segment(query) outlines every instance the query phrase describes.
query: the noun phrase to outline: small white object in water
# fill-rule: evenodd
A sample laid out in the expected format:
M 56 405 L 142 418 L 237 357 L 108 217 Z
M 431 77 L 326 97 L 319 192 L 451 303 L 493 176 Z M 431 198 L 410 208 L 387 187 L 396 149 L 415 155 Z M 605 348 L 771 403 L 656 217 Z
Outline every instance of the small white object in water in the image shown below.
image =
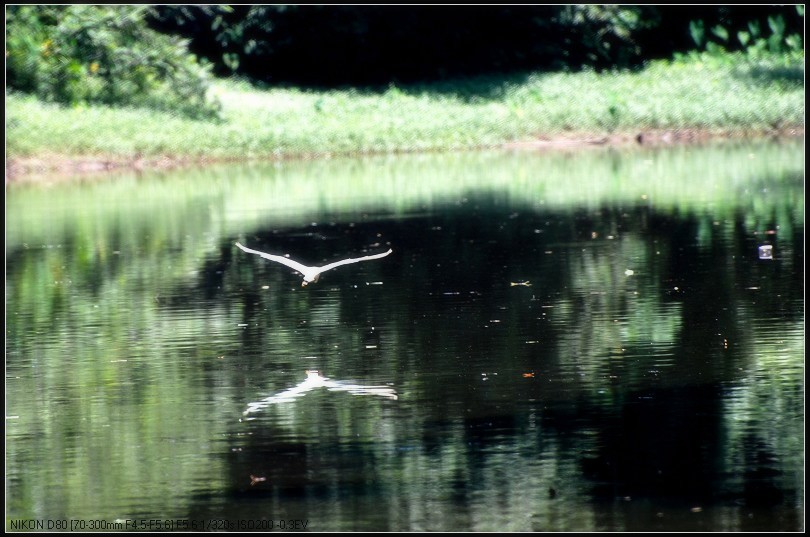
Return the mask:
M 758 249 L 759 259 L 769 259 L 767 260 L 773 259 L 773 249 L 772 245 L 761 245 Z
M 634 273 L 635 272 L 631 269 L 626 269 L 624 273 L 627 276 L 632 276 Z

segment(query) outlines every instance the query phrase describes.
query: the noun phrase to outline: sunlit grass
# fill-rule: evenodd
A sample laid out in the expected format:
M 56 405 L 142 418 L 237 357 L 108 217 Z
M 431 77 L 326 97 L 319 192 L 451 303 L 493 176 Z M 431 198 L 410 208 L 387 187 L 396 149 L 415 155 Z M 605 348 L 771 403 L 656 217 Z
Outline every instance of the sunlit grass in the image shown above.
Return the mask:
M 235 159 L 460 149 L 491 146 L 513 141 L 570 134 L 601 135 L 655 129 L 701 129 L 720 132 L 757 131 L 804 124 L 803 62 L 786 66 L 776 61 L 754 64 L 740 58 L 734 61 L 712 62 L 696 59 L 653 63 L 638 72 L 535 73 L 509 79 L 479 78 L 449 83 L 368 90 L 307 91 L 296 89 L 258 89 L 239 81 L 217 80 L 211 92 L 223 105 L 220 121 L 193 120 L 153 110 L 86 106 L 65 108 L 13 93 L 6 96 L 7 156 L 103 156 L 123 158 L 167 156 L 196 159 Z

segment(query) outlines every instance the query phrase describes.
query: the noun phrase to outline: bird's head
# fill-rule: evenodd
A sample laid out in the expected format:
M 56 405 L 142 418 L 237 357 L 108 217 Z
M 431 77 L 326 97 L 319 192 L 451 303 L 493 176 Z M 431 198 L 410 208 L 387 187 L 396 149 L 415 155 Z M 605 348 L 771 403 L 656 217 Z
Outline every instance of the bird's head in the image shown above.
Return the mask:
M 315 274 L 314 276 L 305 276 L 303 281 L 302 283 L 302 287 L 306 286 L 310 283 L 317 282 L 319 278 L 319 274 Z

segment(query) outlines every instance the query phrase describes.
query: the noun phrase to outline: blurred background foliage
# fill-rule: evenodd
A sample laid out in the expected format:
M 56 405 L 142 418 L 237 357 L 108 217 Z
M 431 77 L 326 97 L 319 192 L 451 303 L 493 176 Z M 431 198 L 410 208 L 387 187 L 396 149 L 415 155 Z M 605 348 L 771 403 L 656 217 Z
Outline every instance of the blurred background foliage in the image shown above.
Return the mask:
M 45 100 L 75 105 L 85 103 L 119 104 L 170 109 L 192 116 L 215 116 L 219 106 L 208 95 L 208 77 L 236 75 L 262 84 L 320 87 L 386 87 L 391 84 L 443 81 L 482 75 L 505 75 L 535 71 L 573 71 L 585 68 L 599 70 L 641 67 L 647 60 L 671 58 L 690 53 L 800 54 L 803 59 L 804 5 L 711 6 L 597 5 L 517 6 L 349 6 L 281 5 L 7 5 L 6 87 L 34 94 Z

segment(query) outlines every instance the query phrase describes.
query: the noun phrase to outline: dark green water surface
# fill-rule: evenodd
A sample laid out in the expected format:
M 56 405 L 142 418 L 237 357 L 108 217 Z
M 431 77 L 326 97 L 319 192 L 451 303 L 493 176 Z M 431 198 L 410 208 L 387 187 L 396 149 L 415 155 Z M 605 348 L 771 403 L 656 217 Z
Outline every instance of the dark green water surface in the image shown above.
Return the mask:
M 800 531 L 804 518 L 804 151 L 802 141 L 556 153 L 484 153 L 374 158 L 215 168 L 6 187 L 6 529 L 162 530 L 169 529 L 363 531 Z M 240 251 L 235 242 L 316 265 L 393 248 L 388 258 L 339 267 L 305 288 L 293 270 Z

